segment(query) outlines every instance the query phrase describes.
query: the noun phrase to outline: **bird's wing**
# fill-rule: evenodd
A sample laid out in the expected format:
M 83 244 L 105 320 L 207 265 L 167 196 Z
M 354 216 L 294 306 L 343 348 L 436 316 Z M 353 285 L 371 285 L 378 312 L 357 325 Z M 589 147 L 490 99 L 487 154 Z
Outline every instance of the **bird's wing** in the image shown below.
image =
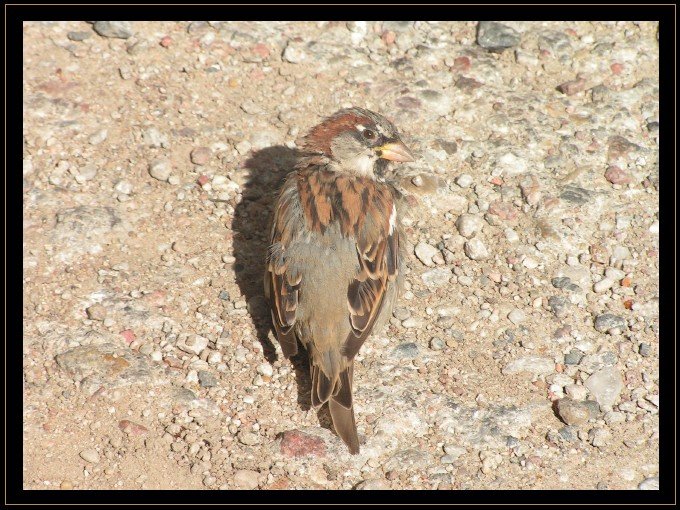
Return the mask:
M 293 326 L 295 322 L 298 303 L 299 290 L 302 277 L 299 271 L 295 271 L 288 263 L 286 249 L 290 245 L 292 233 L 296 231 L 291 224 L 299 219 L 299 208 L 295 202 L 297 198 L 297 173 L 293 172 L 285 182 L 280 193 L 272 226 L 269 251 L 267 255 L 267 260 L 264 283 L 266 296 L 270 304 L 271 313 L 278 340 L 281 345 L 284 356 L 291 357 L 298 353 L 297 341 Z
M 393 226 L 396 221 L 396 209 L 391 207 L 387 209 L 393 211 L 385 228 L 377 230 L 378 235 L 370 235 L 373 226 L 384 222 L 373 221 L 379 218 L 369 218 L 365 227 L 370 232 L 365 235 L 359 235 L 356 244 L 359 263 L 359 270 L 348 286 L 347 299 L 350 317 L 351 331 L 347 338 L 343 347 L 343 354 L 351 359 L 356 355 L 363 343 L 370 334 L 376 319 L 384 305 L 388 286 L 395 284 L 399 266 L 398 261 L 400 237 L 399 230 Z

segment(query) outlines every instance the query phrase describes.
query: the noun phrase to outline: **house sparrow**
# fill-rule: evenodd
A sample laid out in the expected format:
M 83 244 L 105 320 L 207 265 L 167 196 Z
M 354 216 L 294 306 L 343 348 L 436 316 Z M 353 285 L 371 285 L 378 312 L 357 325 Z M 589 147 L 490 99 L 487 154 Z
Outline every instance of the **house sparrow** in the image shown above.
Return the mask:
M 301 341 L 308 351 L 312 381 L 311 400 L 315 409 L 328 402 L 334 428 L 353 454 L 360 452 L 352 401 L 353 359 L 372 330 L 379 330 L 390 315 L 398 293 L 401 239 L 394 190 L 379 176 L 389 161 L 403 162 L 414 161 L 411 153 L 401 140 L 394 125 L 379 114 L 360 108 L 350 108 L 338 111 L 313 128 L 302 141 L 300 160 L 283 185 L 276 204 L 265 271 L 265 294 L 270 304 L 272 320 L 284 355 L 289 358 L 298 352 L 297 341 Z

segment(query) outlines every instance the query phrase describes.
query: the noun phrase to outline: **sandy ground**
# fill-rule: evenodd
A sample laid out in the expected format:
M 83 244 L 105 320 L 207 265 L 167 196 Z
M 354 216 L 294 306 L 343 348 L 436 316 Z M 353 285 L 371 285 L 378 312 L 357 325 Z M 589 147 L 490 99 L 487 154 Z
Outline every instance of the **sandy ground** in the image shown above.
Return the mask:
M 24 280 L 24 487 L 28 489 L 291 489 L 295 488 L 362 489 L 658 489 L 658 107 L 658 45 L 656 23 L 510 23 L 477 27 L 477 22 L 171 23 L 62 22 L 24 24 L 23 276 Z M 367 107 L 392 118 L 419 159 L 394 169 L 389 177 L 405 196 L 401 208 L 409 245 L 405 291 L 389 325 L 364 345 L 355 370 L 355 403 L 362 453 L 351 457 L 329 428 L 327 416 L 311 409 L 305 358 L 286 360 L 270 330 L 261 285 L 267 226 L 276 189 L 295 159 L 295 140 L 324 116 L 349 105 Z

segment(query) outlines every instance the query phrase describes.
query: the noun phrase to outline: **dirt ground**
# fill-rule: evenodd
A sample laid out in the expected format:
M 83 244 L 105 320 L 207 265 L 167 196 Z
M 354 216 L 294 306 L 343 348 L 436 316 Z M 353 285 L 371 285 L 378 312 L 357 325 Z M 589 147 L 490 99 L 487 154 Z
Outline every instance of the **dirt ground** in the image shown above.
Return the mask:
M 659 464 L 658 285 L 658 24 L 649 22 L 508 22 L 479 26 L 477 22 L 134 22 L 24 23 L 23 127 L 24 489 L 658 489 Z M 362 453 L 352 457 L 329 428 L 327 415 L 310 410 L 305 355 L 287 361 L 271 332 L 261 282 L 271 205 L 278 187 L 295 160 L 295 140 L 325 116 L 350 105 L 370 108 L 393 119 L 418 161 L 395 167 L 388 177 L 405 196 L 400 207 L 408 243 L 405 291 L 388 326 L 370 338 L 356 360 L 354 390 Z

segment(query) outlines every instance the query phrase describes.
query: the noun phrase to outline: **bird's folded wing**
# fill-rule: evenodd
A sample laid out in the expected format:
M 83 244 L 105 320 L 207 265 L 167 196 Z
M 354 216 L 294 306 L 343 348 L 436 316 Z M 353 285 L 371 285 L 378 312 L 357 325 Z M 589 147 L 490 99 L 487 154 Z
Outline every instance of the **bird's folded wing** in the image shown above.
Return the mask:
M 372 331 L 373 325 L 383 306 L 388 285 L 393 285 L 398 271 L 399 231 L 395 229 L 386 235 L 377 237 L 370 242 L 365 242 L 360 238 L 357 243 L 357 251 L 360 268 L 354 279 L 350 282 L 347 293 L 348 306 L 350 317 L 351 331 L 347 338 L 343 347 L 343 354 L 351 359 L 356 355 L 363 343 Z
M 292 203 L 296 189 L 296 174 L 292 174 L 283 186 L 271 231 L 270 244 L 267 260 L 265 279 L 265 294 L 270 304 L 272 319 L 283 354 L 287 357 L 297 354 L 297 341 L 293 327 L 295 322 L 301 279 L 301 274 L 290 267 L 286 257 L 286 249 L 290 242 L 291 229 L 289 223 L 294 220 L 295 211 Z

